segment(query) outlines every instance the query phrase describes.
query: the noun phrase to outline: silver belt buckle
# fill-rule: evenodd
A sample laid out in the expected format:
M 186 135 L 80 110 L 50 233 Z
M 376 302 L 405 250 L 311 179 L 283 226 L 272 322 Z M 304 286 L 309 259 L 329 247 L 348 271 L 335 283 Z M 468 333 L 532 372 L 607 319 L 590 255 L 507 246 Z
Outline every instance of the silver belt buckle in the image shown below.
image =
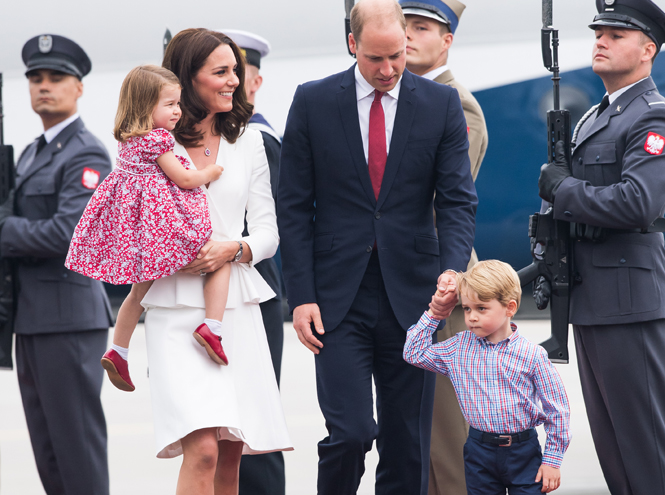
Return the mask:
M 512 435 L 499 435 L 498 438 L 504 439 L 508 439 L 508 443 L 504 444 L 499 444 L 500 447 L 508 447 L 512 445 L 513 438 Z

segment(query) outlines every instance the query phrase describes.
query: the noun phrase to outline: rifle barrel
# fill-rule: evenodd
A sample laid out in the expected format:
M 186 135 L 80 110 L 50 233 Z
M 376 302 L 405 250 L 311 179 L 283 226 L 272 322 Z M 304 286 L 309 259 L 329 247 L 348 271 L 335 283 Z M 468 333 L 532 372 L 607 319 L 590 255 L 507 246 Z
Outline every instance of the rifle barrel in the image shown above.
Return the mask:
M 542 17 L 543 29 L 547 29 L 553 27 L 553 13 L 552 0 L 542 0 Z

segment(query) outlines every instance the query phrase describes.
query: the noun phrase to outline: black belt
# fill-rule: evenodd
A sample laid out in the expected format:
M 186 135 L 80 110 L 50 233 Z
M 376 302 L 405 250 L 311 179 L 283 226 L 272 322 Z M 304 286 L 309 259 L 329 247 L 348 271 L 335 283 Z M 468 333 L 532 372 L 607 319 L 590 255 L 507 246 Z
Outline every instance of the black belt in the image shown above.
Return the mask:
M 515 442 L 520 442 L 525 441 L 537 435 L 536 430 L 532 428 L 518 433 L 508 434 L 500 434 L 483 432 L 471 427 L 469 429 L 469 436 L 484 443 L 488 443 L 504 447 L 510 446 Z

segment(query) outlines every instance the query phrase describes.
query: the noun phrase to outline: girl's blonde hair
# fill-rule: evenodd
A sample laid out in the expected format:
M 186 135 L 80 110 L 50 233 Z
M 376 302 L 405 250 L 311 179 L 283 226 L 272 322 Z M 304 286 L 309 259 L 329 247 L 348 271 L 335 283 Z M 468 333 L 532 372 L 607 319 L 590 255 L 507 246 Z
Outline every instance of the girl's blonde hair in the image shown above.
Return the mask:
M 507 306 L 510 300 L 515 300 L 519 309 L 522 291 L 520 281 L 518 276 L 514 269 L 507 263 L 496 260 L 485 260 L 479 262 L 466 272 L 458 273 L 457 278 L 457 284 L 459 293 L 469 290 L 477 295 L 478 299 L 483 302 L 488 302 L 493 299 L 497 299 L 503 306 Z
M 163 87 L 170 85 L 181 87 L 178 78 L 170 71 L 162 67 L 148 64 L 136 67 L 130 71 L 123 82 L 120 92 L 118 108 L 113 133 L 116 140 L 124 143 L 128 138 L 148 134 L 153 127 L 152 113 L 159 100 L 160 94 Z

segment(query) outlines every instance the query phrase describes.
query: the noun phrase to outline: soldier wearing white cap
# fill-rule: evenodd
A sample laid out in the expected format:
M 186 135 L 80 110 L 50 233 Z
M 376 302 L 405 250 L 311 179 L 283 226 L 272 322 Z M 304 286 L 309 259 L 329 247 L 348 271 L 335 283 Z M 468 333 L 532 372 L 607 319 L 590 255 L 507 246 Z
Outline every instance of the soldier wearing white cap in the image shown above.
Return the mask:
M 284 461 L 281 451 L 267 454 L 248 456 L 243 456 L 240 467 L 239 495 L 285 495 L 285 484 Z M 283 325 L 281 277 L 275 259 L 270 258 L 257 264 L 256 268 L 277 295 L 276 297 L 260 305 L 277 382 L 279 385 L 283 342 Z M 219 30 L 231 38 L 241 49 L 246 58 L 245 73 L 245 91 L 249 102 L 254 106 L 256 95 L 262 84 L 263 79 L 260 73 L 261 59 L 269 54 L 271 48 L 269 42 L 256 34 L 239 30 L 224 29 Z M 281 138 L 260 113 L 255 111 L 249 122 L 249 127 L 261 131 L 270 170 L 271 189 L 274 197 L 276 196 L 281 146 Z
M 457 82 L 448 66 L 448 54 L 465 5 L 457 0 L 399 0 L 407 23 L 407 69 L 418 75 L 452 87 L 458 91 L 467 123 L 469 136 L 469 154 L 472 176 L 475 181 L 488 145 L 488 134 L 482 109 L 471 93 L 463 86 Z M 429 495 L 467 495 L 464 474 L 463 447 L 468 435 L 468 426 L 462 414 L 449 377 L 437 375 L 430 455 Z M 441 342 L 466 329 L 462 309 L 458 306 L 446 321 L 446 325 L 438 333 L 437 339 Z M 469 269 L 478 261 L 474 250 L 469 263 Z

